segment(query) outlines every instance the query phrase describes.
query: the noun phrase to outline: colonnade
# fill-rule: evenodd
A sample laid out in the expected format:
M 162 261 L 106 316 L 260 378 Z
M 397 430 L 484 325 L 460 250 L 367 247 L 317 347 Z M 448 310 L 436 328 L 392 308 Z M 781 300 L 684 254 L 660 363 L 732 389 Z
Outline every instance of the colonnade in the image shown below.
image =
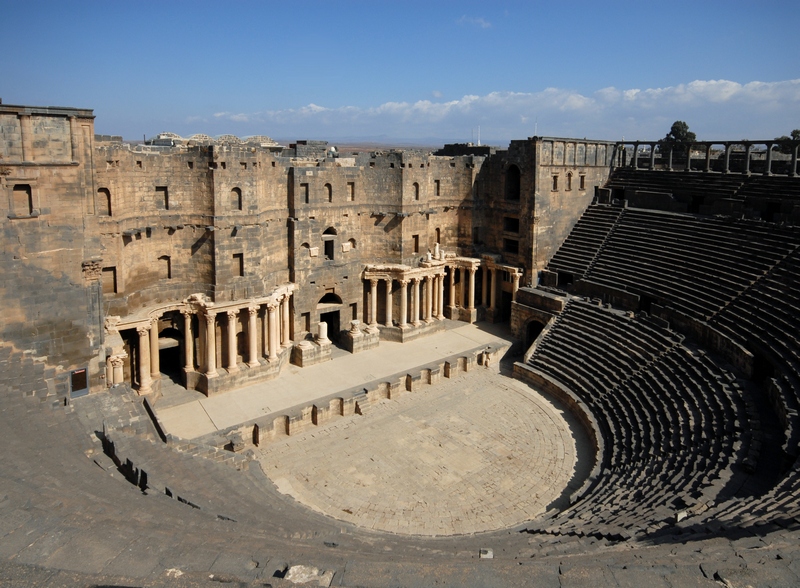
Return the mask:
M 445 260 L 429 260 L 416 269 L 406 266 L 368 266 L 364 273 L 364 279 L 369 282 L 369 291 L 367 321 L 370 328 L 375 329 L 379 323 L 387 327 L 393 326 L 396 321 L 400 329 L 445 318 L 445 298 L 449 309 L 448 317 L 475 320 L 477 272 L 482 271 L 481 301 L 483 306 L 494 309 L 498 306 L 497 296 L 502 287 L 500 281 L 502 275 L 507 273 L 512 284 L 512 298 L 516 297 L 522 272 L 519 268 L 501 265 L 490 259 L 460 258 L 449 258 Z M 383 316 L 378 316 L 378 304 L 381 297 L 385 300 L 385 310 Z M 399 305 L 394 303 L 394 296 L 400 296 Z M 467 313 L 456 312 L 456 309 L 465 309 Z M 394 316 L 399 306 L 399 316 Z
M 694 141 L 681 146 L 681 151 L 685 150 L 689 157 L 684 167 L 691 172 L 692 166 L 692 151 L 696 148 L 703 151 L 703 158 L 702 171 L 709 172 L 712 168 L 712 146 L 722 146 L 723 158 L 722 173 L 735 173 L 731 166 L 731 155 L 734 150 L 744 154 L 744 168 L 737 173 L 751 174 L 751 162 L 754 145 L 763 145 L 765 154 L 763 175 L 773 175 L 773 148 L 789 146 L 791 159 L 788 165 L 788 175 L 795 178 L 798 174 L 798 153 L 800 149 L 800 144 L 796 141 L 785 142 L 772 139 L 763 141 Z M 655 169 L 655 150 L 660 147 L 660 142 L 635 141 L 617 143 L 618 165 L 622 167 L 630 166 L 635 169 L 640 169 L 640 161 L 646 157 L 649 161 L 646 169 Z M 673 172 L 673 147 L 667 145 L 661 156 L 662 162 L 666 162 L 665 168 Z M 648 151 L 641 158 L 639 151 L 642 146 L 648 147 Z M 632 147 L 632 152 L 629 156 L 626 150 L 628 146 Z M 743 145 L 745 151 L 740 151 Z
M 402 329 L 409 325 L 418 326 L 424 322 L 428 323 L 444 319 L 444 268 L 434 272 L 417 275 L 401 275 L 397 277 L 385 275 L 381 277 L 369 277 L 370 289 L 368 323 L 370 327 L 376 328 L 378 324 L 378 299 L 379 283 L 384 281 L 385 299 L 385 314 L 383 318 L 383 324 L 389 327 L 393 326 L 394 317 L 393 300 L 393 285 L 396 280 L 399 285 L 400 309 L 398 318 L 398 324 Z
M 288 289 L 283 293 L 260 300 L 252 300 L 245 303 L 220 306 L 187 303 L 179 309 L 183 317 L 183 358 L 184 368 L 187 372 L 199 371 L 209 378 L 218 376 L 221 368 L 231 373 L 244 367 L 255 368 L 261 365 L 260 356 L 271 362 L 277 361 L 281 350 L 291 346 L 291 302 L 292 290 Z M 159 321 L 163 312 L 151 315 L 146 321 L 140 320 L 130 327 L 135 328 L 138 336 L 137 347 L 139 394 L 151 393 L 153 381 L 160 377 L 159 338 Z M 109 357 L 111 385 L 121 383 L 123 378 L 124 353 Z M 240 319 L 247 338 L 247 352 L 243 362 L 239 363 L 237 339 Z M 221 354 L 224 366 L 217 366 L 217 348 L 222 342 L 218 341 L 217 332 L 218 325 L 225 330 L 226 347 Z M 263 335 L 263 353 L 259 353 L 259 335 Z M 197 316 L 197 334 L 193 323 Z M 261 316 L 261 328 L 257 322 Z M 195 340 L 198 348 L 195 354 Z

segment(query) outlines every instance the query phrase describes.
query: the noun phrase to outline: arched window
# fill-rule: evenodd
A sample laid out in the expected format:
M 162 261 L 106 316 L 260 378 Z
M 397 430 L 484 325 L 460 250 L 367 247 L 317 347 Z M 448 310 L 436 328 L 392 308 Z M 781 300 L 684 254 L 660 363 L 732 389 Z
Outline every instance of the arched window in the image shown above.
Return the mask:
M 348 242 L 349 242 L 351 250 L 352 249 L 356 249 L 356 241 L 354 238 L 350 238 Z
M 414 181 L 413 186 L 414 200 L 417 201 L 420 199 L 420 188 L 418 183 Z
M 112 216 L 111 196 L 110 191 L 106 188 L 99 188 L 97 192 L 98 196 L 97 201 L 98 210 L 98 214 L 102 216 Z
M 329 226 L 323 233 L 322 237 L 324 248 L 324 255 L 326 260 L 334 260 L 335 238 L 337 232 L 335 228 Z
M 230 198 L 231 208 L 234 210 L 243 210 L 243 205 L 242 192 L 240 188 L 234 187 L 230 193 Z
M 331 184 L 330 184 L 325 183 L 324 187 L 328 202 L 332 202 L 333 201 L 332 192 L 332 188 Z
M 505 199 L 508 200 L 516 201 L 520 200 L 521 183 L 520 178 L 520 169 L 515 165 L 510 165 L 506 172 L 505 183 Z
M 566 190 L 569 191 L 572 189 L 572 174 L 570 171 L 567 175 L 566 182 Z

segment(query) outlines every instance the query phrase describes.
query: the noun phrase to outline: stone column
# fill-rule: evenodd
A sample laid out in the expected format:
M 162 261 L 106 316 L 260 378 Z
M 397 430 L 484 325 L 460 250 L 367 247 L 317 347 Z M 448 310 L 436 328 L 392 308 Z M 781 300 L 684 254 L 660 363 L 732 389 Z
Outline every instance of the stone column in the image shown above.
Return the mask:
M 516 301 L 516 295 L 519 289 L 519 283 L 521 275 L 515 272 L 512 276 L 513 283 L 512 286 L 512 301 Z
M 766 163 L 765 166 L 765 175 L 770 176 L 772 175 L 771 166 L 772 168 L 772 153 L 773 143 L 767 143 Z
M 444 274 L 442 273 L 438 275 L 437 286 L 438 284 L 438 311 L 437 318 L 440 320 L 444 320 Z
M 290 315 L 289 311 L 290 301 L 290 294 L 285 294 L 281 301 L 282 307 L 282 334 L 281 345 L 284 347 L 290 347 Z
M 491 278 L 490 301 L 490 308 L 491 310 L 495 309 L 496 305 L 496 293 L 497 289 L 496 282 L 497 276 L 500 270 L 497 268 L 493 268 L 495 269 L 490 270 Z
M 468 302 L 468 309 L 472 311 L 475 307 L 475 281 L 476 267 L 470 267 L 468 271 L 469 271 L 469 279 Z
M 689 143 L 687 147 L 687 154 L 686 171 L 687 171 L 691 172 L 692 170 L 691 166 L 692 152 L 693 144 Z
M 638 170 L 638 159 L 639 147 L 639 143 L 634 143 L 633 167 L 633 168 Z
M 218 375 L 216 367 L 216 313 L 208 311 L 205 317 L 206 321 L 205 333 L 206 365 L 206 373 L 207 377 L 213 377 Z
M 704 171 L 706 172 L 710 172 L 711 164 L 710 152 L 711 148 L 711 144 L 709 143 L 710 144 L 706 144 L 706 149 L 705 166 Z
M 725 151 L 724 172 L 726 174 L 730 172 L 730 160 L 731 144 L 727 143 L 729 144 L 725 144 Z
M 160 368 L 159 345 L 158 318 L 151 319 L 150 336 L 150 371 L 151 379 L 155 380 L 160 378 Z
M 139 394 L 144 395 L 152 392 L 150 369 L 151 371 L 150 360 L 150 337 L 149 333 L 150 329 L 147 327 L 141 326 L 136 328 L 139 338 Z
M 274 302 L 270 302 L 267 307 L 268 309 L 268 350 L 268 358 L 271 362 L 277 359 L 278 335 L 277 310 L 277 304 Z
M 386 315 L 385 324 L 388 328 L 392 326 L 392 279 L 391 277 L 386 280 Z
M 194 371 L 194 340 L 192 330 L 192 313 L 188 311 L 182 311 L 184 319 L 184 353 L 185 371 Z
M 455 267 L 450 265 L 449 278 L 449 301 L 451 307 L 457 307 L 457 302 L 455 298 L 455 281 L 454 277 L 455 271 Z M 451 314 L 451 319 L 453 318 Z
M 370 281 L 370 299 L 369 322 L 369 326 L 373 327 L 377 326 L 377 284 L 378 280 L 373 277 Z
M 426 297 L 425 304 L 425 322 L 432 322 L 433 318 L 432 307 L 433 309 L 433 285 L 432 280 L 433 276 L 427 276 L 425 282 L 425 293 Z
M 411 322 L 414 326 L 418 326 L 420 324 L 419 315 L 419 278 L 412 278 L 411 281 L 412 285 L 411 306 L 412 319 Z
M 267 357 L 269 353 L 269 328 L 268 311 L 268 307 L 264 305 L 263 319 L 263 323 L 262 327 L 263 331 L 263 357 Z
M 669 171 L 673 171 L 673 149 L 671 146 L 669 149 L 669 154 L 668 167 Z
M 438 281 L 439 277 L 438 274 L 434 274 L 431 276 L 432 284 L 432 314 L 434 318 L 438 316 L 439 312 L 438 307 L 439 302 L 438 287 Z
M 229 372 L 237 369 L 237 339 L 236 335 L 237 328 L 236 321 L 237 311 L 230 310 L 226 312 L 227 316 L 227 340 L 228 344 L 227 355 L 227 368 Z
M 122 383 L 124 377 L 123 370 L 124 362 L 123 357 L 119 356 L 111 356 L 110 361 L 112 368 L 112 373 L 111 384 L 114 385 Z
M 329 341 L 328 334 L 328 324 L 325 322 L 319 322 L 318 325 L 318 333 L 317 338 L 318 342 L 323 343 Z
M 652 143 L 650 145 L 650 170 L 656 169 L 655 168 L 655 150 L 656 144 Z
M 248 366 L 252 368 L 259 366 L 257 347 L 257 307 L 248 307 L 248 358 Z
M 488 266 L 484 265 L 482 268 L 482 291 L 481 289 L 482 299 L 481 297 L 482 306 L 487 307 L 487 293 L 488 275 L 489 269 L 488 271 Z
M 798 150 L 800 146 L 794 145 L 792 153 L 791 166 L 790 177 L 796 177 L 797 175 Z
M 401 288 L 401 299 L 400 318 L 399 325 L 401 328 L 407 325 L 407 319 L 408 313 L 407 306 L 407 290 L 408 280 L 400 279 L 399 281 Z
M 750 174 L 750 161 L 751 145 L 747 143 L 746 147 L 745 158 L 745 168 L 744 173 L 748 175 Z

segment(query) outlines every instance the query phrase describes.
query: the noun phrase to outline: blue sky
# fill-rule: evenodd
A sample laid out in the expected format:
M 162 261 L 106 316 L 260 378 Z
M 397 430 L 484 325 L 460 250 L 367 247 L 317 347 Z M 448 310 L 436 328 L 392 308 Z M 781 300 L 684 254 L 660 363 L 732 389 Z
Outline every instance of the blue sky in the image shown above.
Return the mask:
M 0 0 L 2 18 L 0 96 L 6 104 L 56 105 L 94 108 L 97 132 L 134 139 L 162 132 L 250 135 L 264 134 L 281 139 L 369 140 L 432 143 L 473 140 L 480 125 L 482 142 L 500 144 L 535 134 L 606 139 L 657 139 L 665 135 L 674 120 L 685 120 L 701 139 L 758 139 L 783 135 L 800 126 L 800 3 L 796 0 L 593 1 L 503 2 L 442 1 L 300 2 L 69 1 L 51 2 Z

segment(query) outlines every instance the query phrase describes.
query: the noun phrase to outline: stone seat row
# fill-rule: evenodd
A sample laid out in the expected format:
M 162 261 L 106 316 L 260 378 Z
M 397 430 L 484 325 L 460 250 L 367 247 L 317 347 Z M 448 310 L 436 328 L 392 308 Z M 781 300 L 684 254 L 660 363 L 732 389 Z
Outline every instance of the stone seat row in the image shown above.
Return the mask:
M 647 528 L 666 524 L 666 515 L 681 506 L 673 504 L 676 495 L 689 504 L 708 496 L 715 497 L 722 491 L 738 465 L 759 458 L 747 424 L 757 420 L 754 406 L 742 399 L 742 392 L 704 354 L 682 347 L 679 338 L 665 329 L 658 333 L 657 327 L 572 299 L 559 319 L 541 341 L 529 361 L 529 365 L 572 388 L 587 404 L 595 415 L 606 441 L 603 472 L 598 482 L 579 504 L 558 517 L 558 525 L 566 524 L 565 530 L 586 532 L 586 526 L 604 525 L 610 528 Z M 648 341 L 660 340 L 660 352 L 654 355 L 630 352 L 625 343 L 636 339 Z

